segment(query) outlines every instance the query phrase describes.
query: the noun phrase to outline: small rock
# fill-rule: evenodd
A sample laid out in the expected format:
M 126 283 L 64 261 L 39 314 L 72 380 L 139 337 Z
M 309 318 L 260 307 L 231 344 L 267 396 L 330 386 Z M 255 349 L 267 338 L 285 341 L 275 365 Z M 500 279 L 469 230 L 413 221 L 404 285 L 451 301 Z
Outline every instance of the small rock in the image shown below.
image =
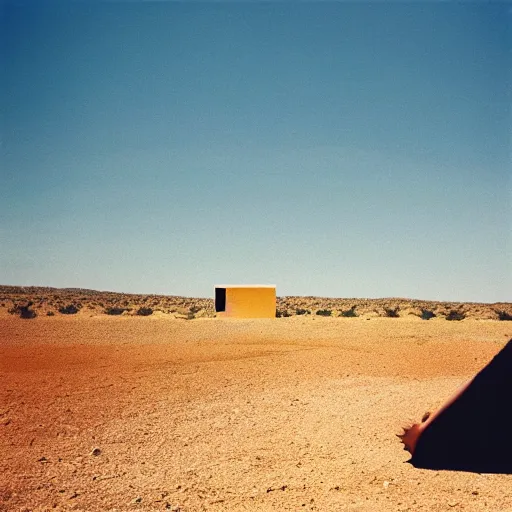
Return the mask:
M 384 481 L 383 483 L 383 487 L 386 488 L 388 488 L 390 484 L 390 482 L 388 481 Z
M 472 492 L 472 495 L 476 495 L 475 496 L 479 494 L 479 492 L 475 490 L 475 491 Z
M 93 456 L 98 456 L 102 453 L 100 448 L 96 447 L 91 451 L 90 455 L 91 454 Z
M 132 502 L 133 503 L 141 503 L 142 501 L 142 497 L 138 496 L 140 497 L 135 498 Z

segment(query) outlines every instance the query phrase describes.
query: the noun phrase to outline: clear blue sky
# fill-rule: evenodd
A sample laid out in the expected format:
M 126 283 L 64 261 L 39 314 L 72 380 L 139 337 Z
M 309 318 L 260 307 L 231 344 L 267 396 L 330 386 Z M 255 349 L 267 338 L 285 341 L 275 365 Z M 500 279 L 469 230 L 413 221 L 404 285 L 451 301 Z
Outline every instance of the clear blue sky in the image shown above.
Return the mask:
M 214 283 L 276 283 L 278 295 L 312 295 L 342 297 L 403 297 L 439 300 L 482 301 L 512 301 L 512 186 L 511 182 L 512 12 L 508 3 L 289 3 L 51 2 L 3 2 L 1 7 L 1 91 L 0 284 L 40 285 L 212 297 Z

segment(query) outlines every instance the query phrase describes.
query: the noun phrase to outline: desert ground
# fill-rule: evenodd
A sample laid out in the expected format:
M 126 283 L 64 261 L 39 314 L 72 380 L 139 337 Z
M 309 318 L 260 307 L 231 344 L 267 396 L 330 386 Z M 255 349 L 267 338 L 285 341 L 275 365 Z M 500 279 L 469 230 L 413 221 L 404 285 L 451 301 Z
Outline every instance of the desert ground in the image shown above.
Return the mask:
M 5 301 L 0 313 L 0 511 L 76 510 L 81 511 L 284 511 L 512 511 L 512 475 L 419 470 L 407 463 L 409 456 L 396 437 L 403 425 L 419 420 L 426 411 L 434 409 L 492 358 L 512 336 L 512 322 L 468 319 L 452 322 L 438 316 L 426 321 L 415 315 L 398 318 L 362 316 L 345 318 L 307 315 L 261 320 L 202 318 L 189 321 L 168 315 L 133 316 L 90 313 L 43 315 L 24 320 L 6 310 L 13 305 Z

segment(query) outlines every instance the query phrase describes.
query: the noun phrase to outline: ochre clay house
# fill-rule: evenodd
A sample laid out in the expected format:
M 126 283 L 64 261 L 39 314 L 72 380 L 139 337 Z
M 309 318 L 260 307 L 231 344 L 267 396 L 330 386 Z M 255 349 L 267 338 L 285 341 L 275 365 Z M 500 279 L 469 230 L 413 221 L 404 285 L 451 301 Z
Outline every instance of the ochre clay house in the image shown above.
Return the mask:
M 215 310 L 218 317 L 247 318 L 275 318 L 276 314 L 276 285 L 215 285 Z

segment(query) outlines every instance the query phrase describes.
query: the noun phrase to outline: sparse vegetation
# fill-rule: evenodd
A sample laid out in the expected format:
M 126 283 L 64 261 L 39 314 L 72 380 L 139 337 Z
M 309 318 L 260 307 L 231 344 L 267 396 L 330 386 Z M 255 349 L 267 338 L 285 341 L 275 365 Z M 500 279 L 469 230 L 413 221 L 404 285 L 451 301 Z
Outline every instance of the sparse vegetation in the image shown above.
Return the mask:
M 109 307 L 104 310 L 104 312 L 105 314 L 110 315 L 122 315 L 126 310 L 126 308 L 116 307 Z
M 139 316 L 149 316 L 153 314 L 153 309 L 149 307 L 142 307 L 138 309 L 136 314 Z
M 345 317 L 356 317 L 358 316 L 355 310 L 356 308 L 356 306 L 355 305 L 350 308 L 351 309 L 341 311 L 340 316 Z
M 78 313 L 79 309 L 75 304 L 70 304 L 66 306 L 59 307 L 58 311 L 62 314 L 74 314 Z
M 460 321 L 464 319 L 465 319 L 466 315 L 461 311 L 451 309 L 449 312 L 446 316 L 446 320 L 453 321 Z
M 386 308 L 385 306 L 384 310 L 385 316 L 389 318 L 399 318 L 399 312 L 400 308 L 398 306 L 394 308 Z
M 24 305 L 15 305 L 11 310 L 10 308 L 9 313 L 17 315 L 19 315 L 20 318 L 25 319 L 32 319 L 37 317 L 37 313 L 33 310 L 32 311 L 31 307 L 34 303 L 30 302 L 28 304 Z
M 498 315 L 498 319 L 501 321 L 512 321 L 512 314 L 510 314 L 505 311 L 496 311 L 496 312 Z
M 48 316 L 55 316 L 55 313 L 53 311 L 49 311 L 45 314 Z
M 436 314 L 432 311 L 427 309 L 423 309 L 422 307 L 420 318 L 424 320 L 429 320 L 432 318 L 436 317 Z
M 0 307 L 18 317 L 21 313 L 15 306 L 34 302 L 30 309 L 40 316 L 46 316 L 49 310 L 57 314 L 75 314 L 84 310 L 91 313 L 143 316 L 144 308 L 152 309 L 153 315 L 158 312 L 171 317 L 184 318 L 188 316 L 211 318 L 215 316 L 214 300 L 210 298 L 196 298 L 176 296 L 128 294 L 80 289 L 61 289 L 38 287 L 0 286 Z M 439 302 L 396 298 L 367 299 L 361 298 L 326 298 L 310 296 L 285 296 L 276 298 L 276 317 L 304 316 L 309 315 L 311 320 L 319 316 L 359 317 L 376 316 L 396 318 L 412 314 L 425 320 L 436 317 L 455 320 L 461 316 L 448 313 L 452 310 L 464 313 L 466 319 L 512 320 L 512 308 L 510 303 L 503 302 L 494 304 L 480 303 Z

